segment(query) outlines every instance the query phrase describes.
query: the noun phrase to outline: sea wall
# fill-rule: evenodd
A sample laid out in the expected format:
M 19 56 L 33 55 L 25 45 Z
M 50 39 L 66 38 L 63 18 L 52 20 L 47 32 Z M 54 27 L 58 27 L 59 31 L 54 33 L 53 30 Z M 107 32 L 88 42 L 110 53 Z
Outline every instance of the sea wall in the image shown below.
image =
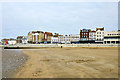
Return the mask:
M 14 45 L 5 45 L 2 47 L 62 47 L 60 46 L 65 47 L 120 47 L 120 44 L 18 44 Z

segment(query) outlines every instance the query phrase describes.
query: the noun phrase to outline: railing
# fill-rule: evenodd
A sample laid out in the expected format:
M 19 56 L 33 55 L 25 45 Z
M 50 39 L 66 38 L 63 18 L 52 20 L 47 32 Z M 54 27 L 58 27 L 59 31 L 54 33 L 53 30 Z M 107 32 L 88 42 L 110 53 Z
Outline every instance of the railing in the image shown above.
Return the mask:
M 18 44 L 14 45 L 3 45 L 3 47 L 62 47 L 60 46 L 65 47 L 120 47 L 120 44 Z

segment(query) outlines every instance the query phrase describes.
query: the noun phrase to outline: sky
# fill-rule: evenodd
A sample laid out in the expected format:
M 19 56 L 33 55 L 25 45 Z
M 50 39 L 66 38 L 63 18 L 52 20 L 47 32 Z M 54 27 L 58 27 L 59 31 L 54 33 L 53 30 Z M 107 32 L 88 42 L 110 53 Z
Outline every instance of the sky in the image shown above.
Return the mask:
M 81 29 L 85 28 L 94 30 L 98 27 L 104 27 L 105 29 L 105 31 L 117 31 L 118 29 L 118 3 L 116 2 L 6 2 L 8 3 L 4 2 L 6 3 L 2 3 L 2 38 L 15 38 L 18 36 L 27 36 L 28 32 L 33 31 L 39 31 L 56 33 L 63 34 L 63 35 L 68 34 L 79 34 Z

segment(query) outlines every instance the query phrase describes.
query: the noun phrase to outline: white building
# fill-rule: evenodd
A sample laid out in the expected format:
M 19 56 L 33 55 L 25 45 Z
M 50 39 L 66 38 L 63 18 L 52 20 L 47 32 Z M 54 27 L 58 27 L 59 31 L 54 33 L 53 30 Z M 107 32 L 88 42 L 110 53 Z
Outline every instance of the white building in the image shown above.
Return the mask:
M 96 41 L 94 42 L 98 42 L 103 43 L 104 39 L 104 28 L 96 28 Z
M 52 44 L 57 43 L 58 43 L 58 37 L 51 37 L 51 42 Z
M 119 38 L 120 40 L 120 31 L 105 31 L 104 34 L 104 44 L 116 44 L 120 43 Z
M 66 44 L 74 43 L 78 42 L 80 39 L 80 35 L 79 34 L 75 35 L 70 34 L 72 35 L 59 36 L 58 37 L 58 43 L 68 43 Z
M 96 39 L 96 31 L 90 31 L 89 34 L 89 40 L 91 41 L 95 41 Z
M 37 33 L 33 33 L 32 35 L 33 37 L 33 43 L 38 43 L 39 33 L 35 32 Z
M 80 34 L 76 34 L 74 35 L 73 34 L 69 35 L 70 37 L 70 41 L 71 43 L 75 43 L 79 41 L 80 41 Z
M 61 43 L 65 44 L 66 43 L 70 43 L 70 39 L 68 35 L 64 35 L 66 36 L 58 36 L 58 42 Z
M 27 44 L 28 43 L 28 39 L 27 36 L 23 36 L 22 39 L 21 39 L 23 44 Z
M 9 39 L 8 44 L 12 44 L 13 45 L 17 43 L 17 41 L 15 40 L 10 40 Z
M 8 44 L 12 44 L 13 45 L 17 43 L 16 39 L 11 39 L 13 38 L 5 40 L 8 41 Z

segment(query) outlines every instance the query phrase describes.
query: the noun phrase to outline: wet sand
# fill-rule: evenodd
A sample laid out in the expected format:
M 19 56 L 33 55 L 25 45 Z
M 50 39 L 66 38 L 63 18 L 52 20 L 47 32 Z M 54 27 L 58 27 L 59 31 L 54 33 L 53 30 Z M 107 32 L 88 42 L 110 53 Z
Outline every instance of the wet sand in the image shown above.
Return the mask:
M 14 74 L 13 78 L 118 78 L 118 48 L 43 48 L 39 49 L 29 49 L 23 50 L 23 53 L 27 55 L 29 57 L 27 61 L 28 62 L 25 62 L 24 66 L 21 67 L 21 69 L 19 69 L 19 71 Z
M 22 64 L 26 62 L 27 58 L 28 58 L 27 55 L 23 54 L 22 51 L 23 50 L 18 50 L 6 49 L 2 49 L 2 78 L 9 78 L 14 75 L 17 74 L 15 73 L 19 71 L 18 70 L 22 65 Z

